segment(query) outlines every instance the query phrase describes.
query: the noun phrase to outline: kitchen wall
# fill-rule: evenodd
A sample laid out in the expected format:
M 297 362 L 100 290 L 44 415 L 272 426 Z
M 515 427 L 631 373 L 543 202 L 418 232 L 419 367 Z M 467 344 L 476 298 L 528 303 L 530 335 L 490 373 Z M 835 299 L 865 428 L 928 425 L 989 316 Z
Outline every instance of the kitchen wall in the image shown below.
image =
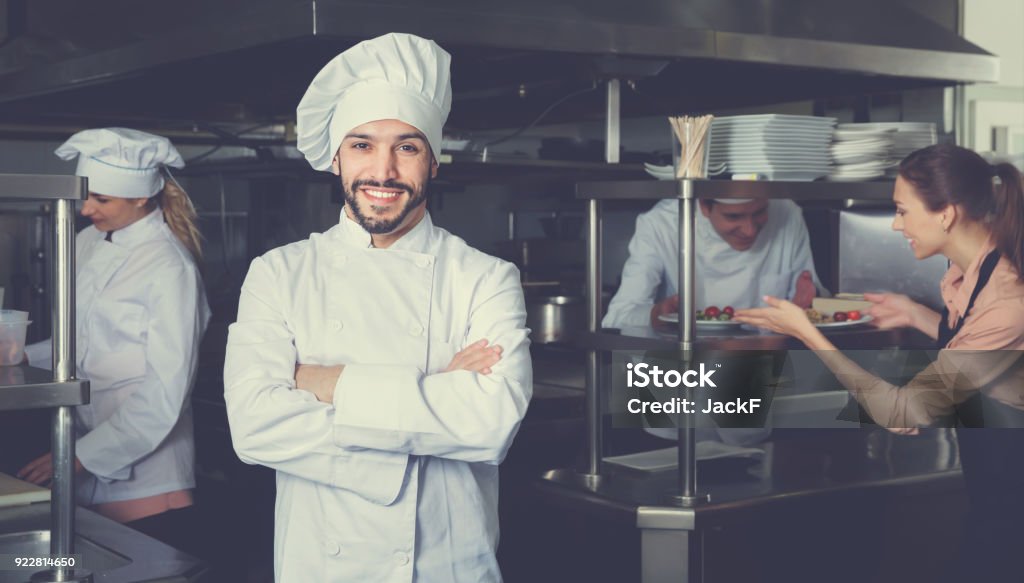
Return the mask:
M 969 86 L 965 90 L 965 104 L 968 125 L 964 145 L 980 151 L 997 151 L 1003 155 L 1015 155 L 1018 166 L 1024 167 L 1024 33 L 1024 2 L 1017 0 L 966 0 L 965 6 L 964 36 L 973 43 L 1000 56 L 1000 82 L 990 85 Z M 1005 128 L 1006 142 L 999 144 L 993 143 L 993 128 Z

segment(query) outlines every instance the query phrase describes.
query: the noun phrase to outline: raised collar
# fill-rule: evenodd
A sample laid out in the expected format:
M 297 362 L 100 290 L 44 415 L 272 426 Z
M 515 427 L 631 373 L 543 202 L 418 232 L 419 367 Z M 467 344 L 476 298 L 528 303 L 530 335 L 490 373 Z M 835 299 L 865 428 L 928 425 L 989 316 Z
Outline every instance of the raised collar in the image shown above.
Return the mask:
M 966 271 L 962 271 L 956 264 L 951 264 L 949 269 L 943 279 L 942 285 L 944 297 L 952 315 L 958 317 L 966 312 L 972 295 L 979 279 L 981 266 L 987 256 L 996 246 L 990 239 L 982 247 L 978 254 L 971 262 Z
M 112 232 L 110 242 L 120 247 L 132 247 L 152 238 L 158 233 L 164 223 L 164 217 L 161 209 L 157 208 L 139 220 L 125 227 Z
M 428 253 L 431 239 L 434 229 L 429 210 L 418 223 L 407 233 L 391 245 L 388 249 L 409 251 L 423 253 Z M 337 232 L 340 239 L 347 245 L 362 248 L 371 248 L 372 239 L 370 234 L 360 225 L 347 216 L 343 208 L 340 213 L 340 217 Z

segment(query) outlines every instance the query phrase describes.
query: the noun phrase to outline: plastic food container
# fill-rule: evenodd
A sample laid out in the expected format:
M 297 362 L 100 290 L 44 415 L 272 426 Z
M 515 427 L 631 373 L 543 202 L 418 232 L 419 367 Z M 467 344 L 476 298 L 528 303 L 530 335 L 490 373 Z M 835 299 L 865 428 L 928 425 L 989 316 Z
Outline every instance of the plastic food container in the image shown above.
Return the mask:
M 0 310 L 0 366 L 21 364 L 24 358 L 24 351 L 27 327 L 32 322 L 28 320 L 28 313 L 15 310 Z

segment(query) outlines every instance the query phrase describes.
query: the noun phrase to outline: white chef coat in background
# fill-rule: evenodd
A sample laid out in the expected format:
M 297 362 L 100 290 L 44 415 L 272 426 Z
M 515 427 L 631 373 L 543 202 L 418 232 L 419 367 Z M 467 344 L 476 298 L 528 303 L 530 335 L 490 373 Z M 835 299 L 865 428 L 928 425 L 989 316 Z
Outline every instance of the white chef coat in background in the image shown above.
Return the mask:
M 192 257 L 165 223 L 160 209 L 115 232 L 110 242 L 92 225 L 76 236 L 76 360 L 78 377 L 90 380 L 91 403 L 76 407 L 76 455 L 88 472 L 77 489 L 80 503 L 88 505 L 142 498 L 194 487 L 194 442 L 190 394 L 196 370 L 200 342 L 210 316 L 200 276 Z M 31 365 L 50 367 L 51 345 L 49 339 L 25 349 Z
M 731 306 L 737 309 L 761 306 L 764 294 L 790 299 L 795 292 L 796 281 L 802 271 L 809 271 L 817 288 L 823 290 L 814 267 L 807 229 L 799 206 L 788 200 L 770 200 L 768 210 L 768 219 L 751 249 L 738 252 L 718 235 L 707 217 L 697 208 L 695 236 L 695 307 L 700 310 L 712 305 L 719 307 Z M 613 298 L 602 323 L 604 327 L 650 326 L 650 310 L 657 301 L 678 293 L 678 200 L 659 201 L 651 210 L 638 216 L 634 235 L 629 244 L 629 256 L 623 268 L 620 288 Z
M 498 539 L 498 469 L 524 416 L 533 388 L 522 288 L 516 267 L 470 248 L 463 240 L 433 225 L 428 213 L 413 229 L 387 249 L 370 248 L 371 236 L 343 213 L 340 224 L 321 235 L 271 251 L 253 261 L 242 290 L 238 319 L 230 328 L 225 367 L 225 394 L 234 446 L 241 460 L 277 469 L 275 572 L 278 583 L 412 581 L 489 582 L 502 580 L 494 554 Z M 296 364 L 345 365 L 332 404 L 318 402 L 312 393 L 295 388 L 294 375 Z M 466 371 L 441 372 L 460 349 L 482 338 L 504 347 L 502 357 L 489 376 Z

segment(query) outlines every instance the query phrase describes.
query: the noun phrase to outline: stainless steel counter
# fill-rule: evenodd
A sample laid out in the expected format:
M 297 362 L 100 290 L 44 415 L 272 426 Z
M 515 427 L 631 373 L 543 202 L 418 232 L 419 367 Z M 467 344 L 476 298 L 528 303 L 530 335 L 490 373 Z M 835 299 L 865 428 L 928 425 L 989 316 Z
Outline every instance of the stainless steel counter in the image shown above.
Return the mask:
M 709 494 L 709 501 L 690 509 L 666 504 L 668 494 L 678 491 L 678 475 L 674 469 L 647 473 L 607 464 L 599 482 L 582 481 L 572 470 L 552 470 L 535 484 L 539 493 L 551 507 L 586 515 L 620 530 L 629 529 L 639 534 L 641 559 L 636 567 L 644 583 L 666 581 L 727 581 L 709 576 L 702 559 L 724 553 L 745 553 L 736 545 L 719 543 L 719 548 L 712 548 L 721 529 L 783 531 L 790 516 L 795 523 L 812 515 L 844 515 L 816 535 L 828 540 L 871 527 L 877 516 L 862 509 L 874 507 L 883 513 L 892 500 L 947 500 L 961 497 L 963 486 L 955 435 L 951 429 L 922 430 L 920 436 L 897 436 L 883 429 L 775 429 L 762 461 L 726 459 L 698 463 L 698 492 Z M 949 513 L 944 522 L 956 532 L 957 509 L 946 504 Z M 808 560 L 800 549 L 793 548 L 792 563 Z M 782 576 L 769 570 L 760 576 Z M 926 529 L 922 538 L 933 534 Z M 856 524 L 862 515 L 865 524 Z
M 185 583 L 198 581 L 205 571 L 205 565 L 198 560 L 149 537 L 88 510 L 77 508 L 76 516 L 75 555 L 80 555 L 80 567 L 91 572 L 97 583 L 126 583 L 142 581 L 149 583 Z M 0 509 L 0 555 L 45 556 L 50 555 L 50 505 L 46 502 Z M 0 583 L 25 583 L 33 575 L 31 571 L 0 571 Z

